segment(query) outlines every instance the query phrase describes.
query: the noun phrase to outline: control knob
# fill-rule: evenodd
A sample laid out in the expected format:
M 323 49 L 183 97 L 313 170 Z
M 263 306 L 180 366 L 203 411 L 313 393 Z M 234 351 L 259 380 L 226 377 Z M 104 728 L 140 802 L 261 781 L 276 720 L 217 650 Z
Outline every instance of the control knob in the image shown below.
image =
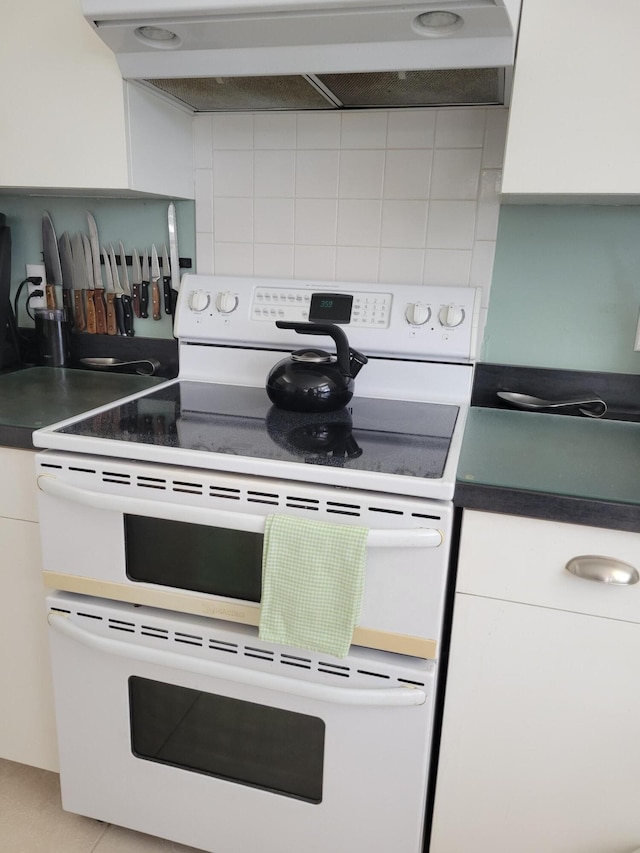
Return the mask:
M 413 326 L 417 326 L 424 325 L 429 319 L 431 315 L 431 307 L 421 302 L 416 302 L 414 303 L 409 303 L 405 311 L 405 316 L 408 323 Z
M 441 307 L 438 314 L 438 318 L 441 325 L 446 328 L 453 328 L 461 325 L 465 317 L 464 309 L 454 304 L 449 304 Z
M 206 291 L 200 290 L 194 290 L 189 294 L 188 301 L 188 305 L 191 311 L 198 313 L 206 310 L 210 303 L 210 296 Z
M 238 297 L 230 291 L 226 291 L 224 292 L 218 292 L 215 299 L 215 306 L 217 311 L 222 314 L 228 314 L 233 312 L 236 308 L 238 304 Z

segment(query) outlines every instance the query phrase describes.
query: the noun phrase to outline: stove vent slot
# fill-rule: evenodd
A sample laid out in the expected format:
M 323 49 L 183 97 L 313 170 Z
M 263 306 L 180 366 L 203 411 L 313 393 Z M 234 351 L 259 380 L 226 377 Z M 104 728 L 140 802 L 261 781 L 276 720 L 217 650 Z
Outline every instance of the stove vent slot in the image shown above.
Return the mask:
M 246 646 L 244 650 L 244 656 L 272 662 L 275 660 L 275 653 L 272 651 L 259 648 Z
M 388 674 L 380 673 L 364 670 L 356 670 L 359 674 L 377 678 L 386 679 L 387 681 L 390 677 Z
M 168 629 L 158 628 L 153 626 L 141 625 L 140 631 L 142 636 L 146 636 L 167 640 L 169 639 L 169 633 Z
M 287 495 L 285 505 L 287 508 L 291 508 L 318 512 L 320 508 L 318 499 L 299 497 L 292 495 Z
M 173 481 L 173 491 L 175 492 L 199 495 L 203 495 L 203 488 L 202 484 L 180 481 Z
M 117 630 L 126 632 L 131 633 L 135 633 L 135 623 L 126 621 L 109 618 L 108 621 L 108 627 L 113 630 Z
M 131 485 L 131 478 L 130 474 L 113 471 L 102 471 L 102 481 L 108 483 L 112 483 L 120 485 Z
M 96 469 L 85 468 L 74 466 L 69 466 L 68 469 L 70 471 L 82 473 L 95 474 L 97 473 Z
M 404 512 L 400 510 L 372 506 L 371 506 L 370 505 L 369 511 L 373 513 L 383 513 L 392 515 L 403 516 Z
M 441 516 L 427 514 L 419 513 L 411 513 L 411 517 L 417 518 L 430 519 L 428 520 L 442 521 Z
M 209 493 L 210 497 L 234 500 L 240 500 L 240 490 L 226 487 L 216 486 L 209 486 Z
M 181 632 L 174 632 L 174 638 L 175 642 L 185 644 L 203 647 L 203 638 L 197 635 L 193 635 Z
M 209 638 L 209 648 L 213 650 L 231 653 L 234 654 L 238 654 L 238 647 L 236 643 L 224 641 L 219 640 L 215 638 Z
M 247 502 L 260 503 L 269 505 L 278 506 L 280 502 L 278 494 L 249 491 L 247 493 Z
M 350 668 L 347 666 L 328 663 L 320 661 L 317 667 L 318 671 L 324 673 L 347 678 L 350 676 Z
M 311 663 L 310 659 L 300 657 L 293 655 L 282 653 L 280 656 L 280 664 L 311 670 Z
M 103 617 L 99 615 L 95 614 L 87 613 L 78 611 L 77 614 L 80 617 L 101 621 L 103 620 Z
M 362 512 L 362 508 L 359 505 L 343 503 L 332 501 L 327 501 L 327 512 L 330 513 L 354 516 L 360 516 Z
M 160 490 L 167 490 L 167 481 L 163 478 L 154 477 L 139 475 L 136 480 L 138 487 Z

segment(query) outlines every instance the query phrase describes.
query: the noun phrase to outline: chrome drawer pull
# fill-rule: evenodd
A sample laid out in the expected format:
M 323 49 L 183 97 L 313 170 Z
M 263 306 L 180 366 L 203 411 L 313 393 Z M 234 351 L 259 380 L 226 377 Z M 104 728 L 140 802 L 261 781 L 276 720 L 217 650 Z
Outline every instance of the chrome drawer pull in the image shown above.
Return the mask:
M 582 555 L 573 558 L 567 562 L 565 569 L 580 578 L 607 584 L 624 585 L 634 585 L 640 580 L 640 575 L 637 569 L 627 563 L 608 557 L 593 555 Z

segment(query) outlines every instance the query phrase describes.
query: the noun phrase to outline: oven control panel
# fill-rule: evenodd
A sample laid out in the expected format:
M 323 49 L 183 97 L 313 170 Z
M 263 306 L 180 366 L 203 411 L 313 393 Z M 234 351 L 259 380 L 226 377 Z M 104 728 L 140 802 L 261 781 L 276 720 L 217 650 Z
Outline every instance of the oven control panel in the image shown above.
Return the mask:
M 371 283 L 307 281 L 185 274 L 182 278 L 176 315 L 174 332 L 180 340 L 234 346 L 288 350 L 301 347 L 301 336 L 293 331 L 276 328 L 276 321 L 328 323 L 340 325 L 347 335 L 350 345 L 368 355 L 456 361 L 471 361 L 474 356 L 480 298 L 478 289 L 469 287 L 377 284 Z

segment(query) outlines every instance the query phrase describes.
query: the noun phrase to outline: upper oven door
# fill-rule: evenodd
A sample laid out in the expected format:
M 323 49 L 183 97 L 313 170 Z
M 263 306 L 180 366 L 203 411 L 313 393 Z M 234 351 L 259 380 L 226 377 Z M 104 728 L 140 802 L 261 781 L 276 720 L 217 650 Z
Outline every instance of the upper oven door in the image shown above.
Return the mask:
M 354 633 L 354 643 L 426 658 L 437 658 L 448 560 L 452 506 L 428 501 L 229 474 L 46 452 L 38 455 L 39 511 L 46 583 L 49 587 L 258 625 L 261 589 L 263 533 L 266 515 L 280 513 L 369 528 L 365 576 L 365 590 L 360 622 Z

